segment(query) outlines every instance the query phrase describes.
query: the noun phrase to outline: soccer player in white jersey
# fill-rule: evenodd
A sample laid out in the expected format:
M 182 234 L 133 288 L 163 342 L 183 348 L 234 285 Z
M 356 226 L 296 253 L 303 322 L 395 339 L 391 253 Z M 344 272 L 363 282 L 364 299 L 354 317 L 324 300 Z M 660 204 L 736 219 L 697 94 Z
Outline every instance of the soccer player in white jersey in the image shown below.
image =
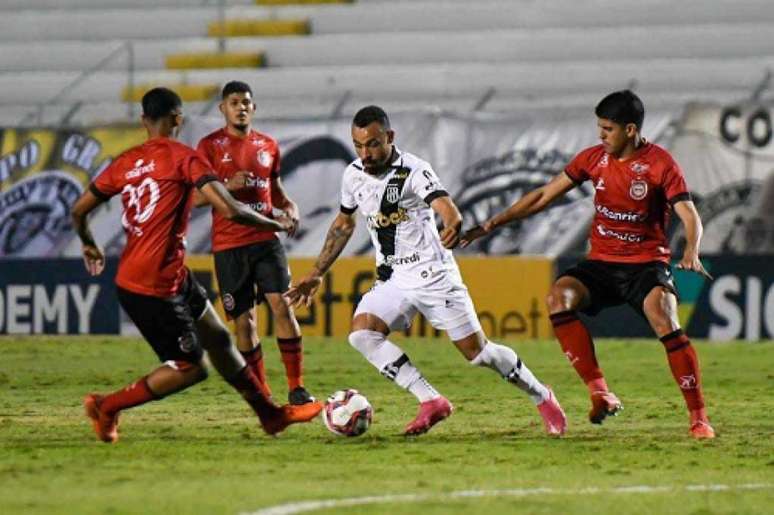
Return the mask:
M 430 165 L 412 154 L 398 150 L 393 143 L 395 135 L 385 111 L 376 106 L 367 106 L 355 115 L 352 125 L 353 144 L 359 157 L 346 168 L 343 176 L 340 212 L 330 227 L 322 250 L 311 272 L 284 294 L 293 305 L 309 304 L 322 282 L 322 278 L 347 244 L 355 228 L 355 211 L 359 209 L 366 219 L 376 253 L 378 279 L 372 289 L 363 296 L 355 312 L 348 342 L 386 377 L 416 396 L 420 404 L 417 417 L 405 427 L 405 435 L 420 435 L 451 414 L 453 407 L 424 377 L 403 351 L 387 338 L 391 330 L 406 328 L 418 311 L 436 328 L 445 331 L 463 355 L 474 365 L 489 367 L 525 392 L 537 407 L 547 432 L 552 435 L 562 435 L 566 428 L 566 418 L 551 389 L 540 382 L 511 348 L 488 340 L 483 332 L 472 302 L 450 249 L 458 243 L 461 224 L 461 215 Z M 440 216 L 444 227 L 439 233 L 435 223 L 434 211 Z

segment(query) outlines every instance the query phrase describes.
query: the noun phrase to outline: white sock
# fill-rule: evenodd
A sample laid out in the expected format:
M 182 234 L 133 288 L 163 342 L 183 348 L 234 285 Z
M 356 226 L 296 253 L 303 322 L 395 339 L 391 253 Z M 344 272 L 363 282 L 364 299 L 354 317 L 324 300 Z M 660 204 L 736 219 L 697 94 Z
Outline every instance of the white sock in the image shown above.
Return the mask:
M 537 405 L 548 399 L 549 393 L 547 389 L 520 359 L 514 350 L 509 347 L 488 341 L 477 357 L 470 362 L 472 365 L 489 367 L 497 372 L 504 378 L 515 385 L 529 396 L 533 403 Z
M 377 331 L 365 330 L 358 330 L 349 334 L 349 343 L 356 349 L 373 365 L 378 369 L 383 376 L 415 395 L 420 402 L 425 402 L 441 396 L 411 362 L 406 354 L 398 346 L 386 339 L 385 335 Z

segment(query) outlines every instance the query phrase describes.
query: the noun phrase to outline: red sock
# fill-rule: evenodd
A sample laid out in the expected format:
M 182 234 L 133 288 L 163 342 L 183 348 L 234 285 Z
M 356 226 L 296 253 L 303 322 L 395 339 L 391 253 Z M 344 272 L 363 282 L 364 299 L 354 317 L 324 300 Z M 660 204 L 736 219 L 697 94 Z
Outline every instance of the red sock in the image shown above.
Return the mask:
M 268 385 L 265 369 L 261 344 L 259 341 L 256 346 L 250 351 L 245 352 L 240 350 L 240 353 L 263 387 L 263 391 L 267 396 L 271 396 L 271 391 Z
M 688 338 L 681 328 L 660 338 L 667 352 L 668 361 L 674 378 L 681 390 L 688 408 L 692 412 L 704 409 L 704 403 L 701 386 L 698 358 Z
M 550 315 L 550 319 L 556 336 L 565 354 L 577 372 L 591 392 L 598 391 L 607 391 L 607 386 L 602 372 L 596 359 L 594 346 L 591 336 L 575 311 L 566 311 Z
M 121 390 L 115 392 L 104 397 L 102 402 L 99 407 L 102 412 L 111 415 L 121 410 L 129 408 L 149 402 L 158 398 L 149 388 L 147 382 L 147 376 L 144 376 Z
M 249 367 L 245 366 L 235 377 L 227 380 L 240 394 L 262 420 L 267 416 L 271 416 L 277 412 L 278 408 L 261 390 L 261 383 Z
M 285 367 L 288 385 L 290 390 L 303 385 L 303 378 L 302 374 L 303 362 L 303 353 L 301 337 L 293 338 L 277 338 L 277 342 L 280 350 L 283 363 Z

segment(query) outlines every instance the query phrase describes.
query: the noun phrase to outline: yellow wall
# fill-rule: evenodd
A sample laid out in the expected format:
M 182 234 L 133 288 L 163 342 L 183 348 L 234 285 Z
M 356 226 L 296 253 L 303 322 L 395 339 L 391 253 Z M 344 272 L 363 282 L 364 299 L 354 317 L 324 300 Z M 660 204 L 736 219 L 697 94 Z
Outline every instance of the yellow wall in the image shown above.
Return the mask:
M 478 312 L 484 330 L 491 339 L 550 338 L 552 334 L 543 300 L 552 281 L 552 260 L 544 258 L 499 257 L 461 257 L 457 260 Z M 374 277 L 374 261 L 372 257 L 340 258 L 328 273 L 316 299 L 310 308 L 297 309 L 297 316 L 304 335 L 346 337 L 352 315 L 358 300 L 372 285 Z M 205 286 L 216 292 L 217 285 L 211 256 L 189 256 L 188 264 Z M 272 336 L 274 331 L 265 302 L 258 310 L 259 332 L 260 336 Z M 314 261 L 313 257 L 289 259 L 293 277 L 301 277 L 310 270 Z M 418 315 L 407 335 L 433 337 L 439 335 Z M 213 301 L 219 312 L 223 313 L 219 297 Z

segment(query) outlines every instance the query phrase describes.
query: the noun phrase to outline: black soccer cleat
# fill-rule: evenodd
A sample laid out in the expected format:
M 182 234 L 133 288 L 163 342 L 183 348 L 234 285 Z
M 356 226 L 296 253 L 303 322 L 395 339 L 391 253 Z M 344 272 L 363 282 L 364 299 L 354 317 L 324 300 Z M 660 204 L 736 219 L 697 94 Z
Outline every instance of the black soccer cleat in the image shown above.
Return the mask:
M 288 401 L 290 405 L 301 405 L 313 402 L 316 400 L 303 386 L 298 386 L 288 393 Z

